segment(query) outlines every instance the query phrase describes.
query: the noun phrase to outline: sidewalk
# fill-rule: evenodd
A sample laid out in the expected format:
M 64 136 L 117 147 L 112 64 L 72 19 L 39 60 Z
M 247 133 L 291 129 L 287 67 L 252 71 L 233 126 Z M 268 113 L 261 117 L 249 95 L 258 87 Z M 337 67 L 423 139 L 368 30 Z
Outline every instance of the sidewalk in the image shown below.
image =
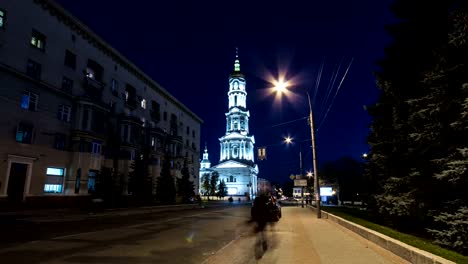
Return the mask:
M 293 207 L 285 207 L 283 211 L 283 216 L 280 221 L 269 226 L 264 233 L 252 233 L 243 235 L 217 252 L 203 264 L 254 263 L 336 263 L 348 264 L 379 263 L 383 264 L 398 263 L 410 263 L 339 225 L 327 219 L 317 219 L 309 208 Z M 262 244 L 266 240 L 266 250 L 263 250 Z

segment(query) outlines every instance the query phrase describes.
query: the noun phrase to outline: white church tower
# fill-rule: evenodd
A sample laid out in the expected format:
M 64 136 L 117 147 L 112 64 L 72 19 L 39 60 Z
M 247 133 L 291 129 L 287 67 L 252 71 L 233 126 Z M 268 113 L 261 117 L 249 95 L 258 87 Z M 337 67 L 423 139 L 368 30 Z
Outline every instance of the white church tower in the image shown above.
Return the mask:
M 229 196 L 246 197 L 251 199 L 255 197 L 257 193 L 257 181 L 258 167 L 255 163 L 254 158 L 254 148 L 255 140 L 253 135 L 249 135 L 249 123 L 250 115 L 246 103 L 247 99 L 246 82 L 244 74 L 240 70 L 240 64 L 237 49 L 234 65 L 234 70 L 229 76 L 228 107 L 228 112 L 225 114 L 226 118 L 226 134 L 219 139 L 220 143 L 220 163 L 210 168 L 210 171 L 217 171 L 219 174 L 219 180 L 224 180 L 227 190 Z M 209 164 L 205 162 L 200 165 L 203 166 Z M 206 149 L 205 154 L 208 155 Z
M 208 156 L 208 152 L 206 142 L 205 145 L 205 150 L 204 148 L 203 158 L 200 164 L 200 169 L 209 169 L 211 165 L 211 161 L 210 163 Z

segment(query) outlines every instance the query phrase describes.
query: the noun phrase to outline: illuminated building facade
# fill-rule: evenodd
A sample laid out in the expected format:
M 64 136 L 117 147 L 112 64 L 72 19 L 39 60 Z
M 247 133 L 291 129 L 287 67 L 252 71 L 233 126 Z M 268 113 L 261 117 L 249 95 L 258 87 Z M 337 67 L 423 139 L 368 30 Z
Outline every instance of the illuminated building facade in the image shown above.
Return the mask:
M 171 173 L 176 177 L 180 177 L 181 168 L 187 164 L 193 183 L 198 184 L 201 119 L 131 62 L 52 0 L 23 0 L 19 1 L 0 1 L 0 112 L 2 116 L 0 123 L 0 198 L 18 201 L 55 196 L 86 196 L 95 193 L 98 184 L 116 184 L 122 195 L 131 194 L 128 182 L 134 160 L 145 153 L 149 166 L 149 177 L 154 185 L 161 172 L 162 159 L 171 158 Z
M 255 163 L 254 158 L 254 148 L 255 140 L 253 135 L 249 135 L 249 124 L 250 114 L 247 108 L 246 101 L 247 97 L 245 76 L 240 70 L 240 64 L 237 53 L 234 65 L 234 70 L 229 77 L 228 106 L 228 112 L 225 114 L 226 118 L 226 132 L 224 136 L 219 138 L 220 144 L 220 163 L 216 166 L 205 168 L 205 170 L 217 171 L 220 176 L 219 180 L 223 180 L 226 184 L 228 195 L 255 197 L 257 190 L 257 183 L 258 167 Z M 201 175 L 207 172 L 201 172 Z

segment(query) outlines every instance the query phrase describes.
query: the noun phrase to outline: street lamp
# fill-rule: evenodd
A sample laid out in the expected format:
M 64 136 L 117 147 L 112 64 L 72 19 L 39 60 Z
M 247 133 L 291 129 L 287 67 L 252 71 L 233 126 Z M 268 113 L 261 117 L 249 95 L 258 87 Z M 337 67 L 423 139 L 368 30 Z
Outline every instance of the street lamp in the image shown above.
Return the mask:
M 299 151 L 300 167 L 300 171 L 299 176 L 300 174 L 300 178 L 302 181 L 302 173 L 303 169 L 302 164 L 302 144 L 299 145 L 300 149 Z M 301 187 L 301 205 L 303 209 L 304 207 L 304 189 L 302 185 Z M 291 144 L 292 142 L 292 138 L 288 136 L 288 137 L 285 138 L 285 143 L 287 144 Z
M 314 193 L 317 212 L 317 218 L 321 218 L 320 192 L 317 165 L 316 152 L 315 137 L 312 106 L 310 96 L 308 91 L 306 89 L 306 94 L 308 99 L 310 128 L 312 147 L 312 158 L 314 173 Z M 285 91 L 288 86 L 288 83 L 280 80 L 281 81 L 275 81 L 274 88 L 277 92 L 281 93 Z

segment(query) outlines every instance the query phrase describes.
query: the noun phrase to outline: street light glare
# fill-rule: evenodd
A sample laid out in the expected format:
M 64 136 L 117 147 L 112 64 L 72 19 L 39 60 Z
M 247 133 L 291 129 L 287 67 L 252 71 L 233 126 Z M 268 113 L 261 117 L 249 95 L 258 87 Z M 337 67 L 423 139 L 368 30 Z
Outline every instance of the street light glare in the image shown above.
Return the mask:
M 288 136 L 289 137 L 286 137 L 284 141 L 285 141 L 286 144 L 291 144 L 292 142 L 292 138 Z
M 274 88 L 275 88 L 276 91 L 282 93 L 286 91 L 288 86 L 287 82 L 285 82 L 281 80 L 279 81 L 277 81 Z

